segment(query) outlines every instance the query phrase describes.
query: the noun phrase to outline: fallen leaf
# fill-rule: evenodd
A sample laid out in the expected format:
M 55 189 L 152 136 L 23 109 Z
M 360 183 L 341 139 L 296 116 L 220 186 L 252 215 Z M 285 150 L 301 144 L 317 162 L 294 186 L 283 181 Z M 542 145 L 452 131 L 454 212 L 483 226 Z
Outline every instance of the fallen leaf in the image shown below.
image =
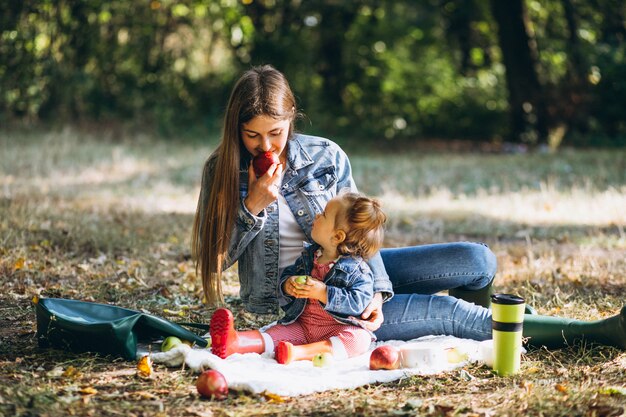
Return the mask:
M 14 271 L 20 270 L 24 268 L 25 263 L 25 259 L 20 257 L 20 258 L 17 259 L 14 264 Z
M 284 398 L 276 394 L 274 394 L 266 391 L 262 393 L 267 401 L 277 403 L 282 403 L 285 401 Z
M 163 309 L 163 313 L 166 314 L 170 315 L 174 315 L 182 317 L 186 316 L 185 315 L 184 311 L 180 310 L 172 310 L 165 308 L 167 309 Z
M 79 392 L 80 394 L 85 395 L 93 395 L 97 394 L 98 391 L 92 387 L 85 387 L 79 390 Z
M 459 377 L 464 380 L 466 381 L 470 381 L 476 378 L 468 372 L 464 369 L 463 368 L 460 372 Z
M 170 298 L 172 297 L 172 293 L 169 291 L 167 287 L 160 287 L 158 291 L 158 294 L 165 298 Z
M 137 397 L 140 399 L 145 400 L 155 400 L 159 397 L 147 391 L 137 391 L 128 395 L 135 397 Z
M 534 385 L 532 382 L 524 381 L 522 383 L 521 381 L 520 387 L 524 389 L 526 392 L 526 394 L 530 394 L 534 386 Z
M 568 388 L 565 385 L 558 383 L 555 385 L 555 389 L 560 392 L 562 393 L 566 393 L 568 392 Z
M 79 370 L 73 366 L 69 365 L 68 368 L 66 368 L 62 375 L 66 378 L 71 378 L 79 376 L 81 374 Z
M 148 378 L 152 376 L 153 373 L 152 360 L 148 355 L 144 355 L 138 362 L 137 365 L 138 375 L 142 377 Z
M 619 387 L 613 386 L 609 386 L 611 387 L 606 387 L 601 389 L 598 391 L 600 394 L 612 396 L 626 396 L 626 388 Z

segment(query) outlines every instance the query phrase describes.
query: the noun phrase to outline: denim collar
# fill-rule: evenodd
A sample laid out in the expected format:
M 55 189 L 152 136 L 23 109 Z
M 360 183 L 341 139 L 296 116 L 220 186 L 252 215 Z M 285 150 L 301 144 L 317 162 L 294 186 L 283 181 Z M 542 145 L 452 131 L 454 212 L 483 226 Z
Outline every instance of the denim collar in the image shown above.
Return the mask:
M 301 135 L 295 134 L 289 141 L 287 147 L 287 154 L 288 166 L 293 169 L 297 170 L 309 165 L 313 163 L 313 160 L 310 156 L 302 146 L 299 140 Z
M 341 255 L 338 259 L 334 266 L 331 270 L 336 269 L 340 270 L 347 274 L 351 274 L 357 269 L 359 265 L 363 260 L 361 257 L 356 257 L 344 255 Z M 321 246 L 316 243 L 312 244 L 304 241 L 304 250 L 306 254 L 305 265 L 309 271 L 312 270 L 314 256 L 315 252 Z
M 335 265 L 335 268 L 344 272 L 347 274 L 352 274 L 358 267 L 362 261 L 363 261 L 361 257 L 351 256 L 347 256 L 343 255 L 345 256 L 341 256 Z

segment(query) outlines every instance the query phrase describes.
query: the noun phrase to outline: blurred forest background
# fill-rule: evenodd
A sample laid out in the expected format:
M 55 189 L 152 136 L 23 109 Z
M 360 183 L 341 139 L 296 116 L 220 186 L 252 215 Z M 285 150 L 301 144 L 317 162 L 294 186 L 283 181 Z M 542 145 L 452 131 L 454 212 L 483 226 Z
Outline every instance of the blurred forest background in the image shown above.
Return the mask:
M 616 314 L 624 306 L 626 279 L 626 0 L 0 0 L 0 359 L 0 416 L 285 416 L 512 416 L 623 416 L 626 402 L 626 351 L 581 343 L 562 350 L 530 349 L 523 357 L 520 376 L 495 379 L 491 369 L 476 362 L 453 372 L 404 378 L 397 382 L 297 397 L 232 393 L 225 402 L 206 401 L 197 396 L 193 371 L 156 365 L 154 378 L 137 378 L 135 363 L 38 347 L 32 297 L 56 297 L 119 305 L 176 321 L 207 323 L 213 308 L 202 304 L 202 284 L 196 273 L 190 242 L 203 164 L 215 148 L 228 95 L 237 77 L 252 65 L 270 63 L 287 74 L 305 117 L 297 128 L 337 140 L 350 156 L 353 176 L 361 191 L 382 200 L 387 216 L 385 247 L 472 240 L 488 244 L 498 258 L 497 291 L 520 295 L 541 314 L 596 321 Z M 275 319 L 244 313 L 234 267 L 225 274 L 224 291 L 240 327 L 257 328 Z
M 0 125 L 69 124 L 124 125 L 168 135 L 213 131 L 216 135 L 232 82 L 250 65 L 270 63 L 286 74 L 307 117 L 301 129 L 312 133 L 382 139 L 458 138 L 495 142 L 503 141 L 536 145 L 623 146 L 626 142 L 626 3 L 621 0 L 444 0 L 410 1 L 364 0 L 145 0 L 2 0 L 0 4 Z

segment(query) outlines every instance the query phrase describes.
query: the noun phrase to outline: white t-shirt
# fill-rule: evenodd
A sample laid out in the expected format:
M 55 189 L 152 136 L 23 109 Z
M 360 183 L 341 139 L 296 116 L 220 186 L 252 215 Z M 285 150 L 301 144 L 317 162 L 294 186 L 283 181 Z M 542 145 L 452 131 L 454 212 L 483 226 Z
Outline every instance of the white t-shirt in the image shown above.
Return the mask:
M 307 239 L 302 229 L 298 224 L 294 215 L 289 207 L 285 198 L 280 193 L 278 197 L 279 221 L 279 270 L 281 274 L 283 269 L 295 263 L 295 260 L 302 254 L 304 243 Z

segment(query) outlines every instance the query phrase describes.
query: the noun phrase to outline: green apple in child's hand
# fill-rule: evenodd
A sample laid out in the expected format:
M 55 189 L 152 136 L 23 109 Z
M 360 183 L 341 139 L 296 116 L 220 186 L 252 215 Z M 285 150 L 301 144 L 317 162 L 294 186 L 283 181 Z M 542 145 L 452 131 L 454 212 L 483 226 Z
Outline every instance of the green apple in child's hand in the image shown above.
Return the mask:
M 334 359 L 332 354 L 328 352 L 323 352 L 325 353 L 320 353 L 314 356 L 312 360 L 313 364 L 313 366 L 318 367 L 325 367 L 330 366 L 333 362 Z
M 301 275 L 302 276 L 298 276 L 295 278 L 295 282 L 298 284 L 306 284 L 307 280 L 307 276 Z
M 161 346 L 161 350 L 162 352 L 166 352 L 183 343 L 178 337 L 172 336 L 168 336 L 163 342 Z

